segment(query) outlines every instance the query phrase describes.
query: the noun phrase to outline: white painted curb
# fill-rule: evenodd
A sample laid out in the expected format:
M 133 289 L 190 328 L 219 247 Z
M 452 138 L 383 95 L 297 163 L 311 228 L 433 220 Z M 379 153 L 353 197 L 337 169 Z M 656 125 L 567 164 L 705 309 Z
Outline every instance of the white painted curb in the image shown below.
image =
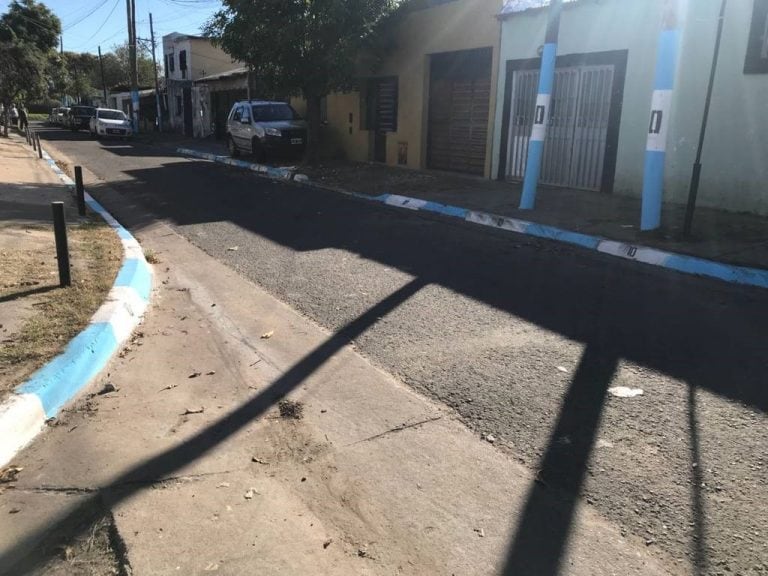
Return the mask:
M 140 246 L 133 236 L 96 201 L 86 193 L 86 202 L 89 208 L 97 213 L 116 231 L 123 246 L 123 262 L 114 284 L 104 303 L 95 313 L 88 326 L 71 341 L 63 352 L 33 374 L 29 380 L 18 387 L 10 397 L 0 405 L 0 466 L 4 466 L 42 430 L 47 419 L 52 417 L 99 373 L 140 322 L 149 302 L 152 284 L 152 269 L 145 259 Z M 67 186 L 74 189 L 74 182 L 59 168 L 48 154 L 43 151 L 44 160 Z

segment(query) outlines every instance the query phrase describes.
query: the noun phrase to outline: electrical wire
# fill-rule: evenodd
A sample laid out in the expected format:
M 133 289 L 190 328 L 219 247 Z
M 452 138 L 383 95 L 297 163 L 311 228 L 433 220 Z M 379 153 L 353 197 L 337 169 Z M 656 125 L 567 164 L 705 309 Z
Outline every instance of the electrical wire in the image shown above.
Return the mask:
M 102 23 L 92 35 L 86 40 L 80 43 L 79 45 L 87 44 L 89 42 L 98 34 L 110 18 L 115 10 L 120 1 L 121 0 L 116 0 L 112 7 L 109 13 Z
M 67 31 L 71 29 L 84 21 L 89 18 L 101 9 L 109 0 L 101 0 L 97 7 L 90 11 L 74 22 L 63 27 L 62 30 Z

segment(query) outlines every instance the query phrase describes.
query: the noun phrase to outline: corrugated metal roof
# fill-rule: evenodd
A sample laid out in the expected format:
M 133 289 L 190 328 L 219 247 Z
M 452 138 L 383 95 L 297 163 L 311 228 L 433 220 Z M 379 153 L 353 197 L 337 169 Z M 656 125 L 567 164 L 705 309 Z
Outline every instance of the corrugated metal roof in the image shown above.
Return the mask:
M 220 80 L 247 74 L 247 67 L 239 67 L 234 69 L 219 73 L 206 76 L 195 80 L 196 83 L 210 81 Z
M 527 10 L 545 7 L 550 4 L 550 0 L 505 0 L 501 11 L 500 16 L 504 16 L 519 12 L 522 12 Z M 564 3 L 574 2 L 579 0 L 563 0 Z

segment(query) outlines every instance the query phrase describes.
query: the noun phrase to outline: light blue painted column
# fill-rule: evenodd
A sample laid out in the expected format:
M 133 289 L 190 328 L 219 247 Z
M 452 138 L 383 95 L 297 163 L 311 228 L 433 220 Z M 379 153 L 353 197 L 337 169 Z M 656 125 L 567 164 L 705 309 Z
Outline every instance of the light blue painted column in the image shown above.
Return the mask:
M 139 125 L 139 121 L 140 99 L 138 90 L 131 90 L 131 97 L 133 108 L 132 125 L 134 133 L 138 133 Z
M 552 0 L 548 14 L 548 23 L 542 57 L 537 98 L 532 131 L 528 146 L 528 153 L 520 209 L 529 210 L 534 209 L 545 139 L 550 112 L 551 97 L 555 73 L 560 16 L 562 8 L 562 0 Z
M 681 34 L 681 17 L 679 5 L 680 0 L 665 0 L 661 31 L 658 42 L 656 68 L 645 156 L 642 197 L 641 230 L 646 231 L 658 229 L 661 223 L 661 211 L 662 207 L 667 138 Z

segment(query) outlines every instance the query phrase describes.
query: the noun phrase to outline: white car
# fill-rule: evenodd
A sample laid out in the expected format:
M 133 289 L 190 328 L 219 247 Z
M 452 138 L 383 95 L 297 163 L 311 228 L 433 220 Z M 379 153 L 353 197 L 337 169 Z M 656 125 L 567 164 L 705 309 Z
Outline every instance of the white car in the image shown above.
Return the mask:
M 97 108 L 95 115 L 90 120 L 89 130 L 91 135 L 98 138 L 104 136 L 116 136 L 126 138 L 132 136 L 132 125 L 125 113 L 120 110 L 101 108 Z

